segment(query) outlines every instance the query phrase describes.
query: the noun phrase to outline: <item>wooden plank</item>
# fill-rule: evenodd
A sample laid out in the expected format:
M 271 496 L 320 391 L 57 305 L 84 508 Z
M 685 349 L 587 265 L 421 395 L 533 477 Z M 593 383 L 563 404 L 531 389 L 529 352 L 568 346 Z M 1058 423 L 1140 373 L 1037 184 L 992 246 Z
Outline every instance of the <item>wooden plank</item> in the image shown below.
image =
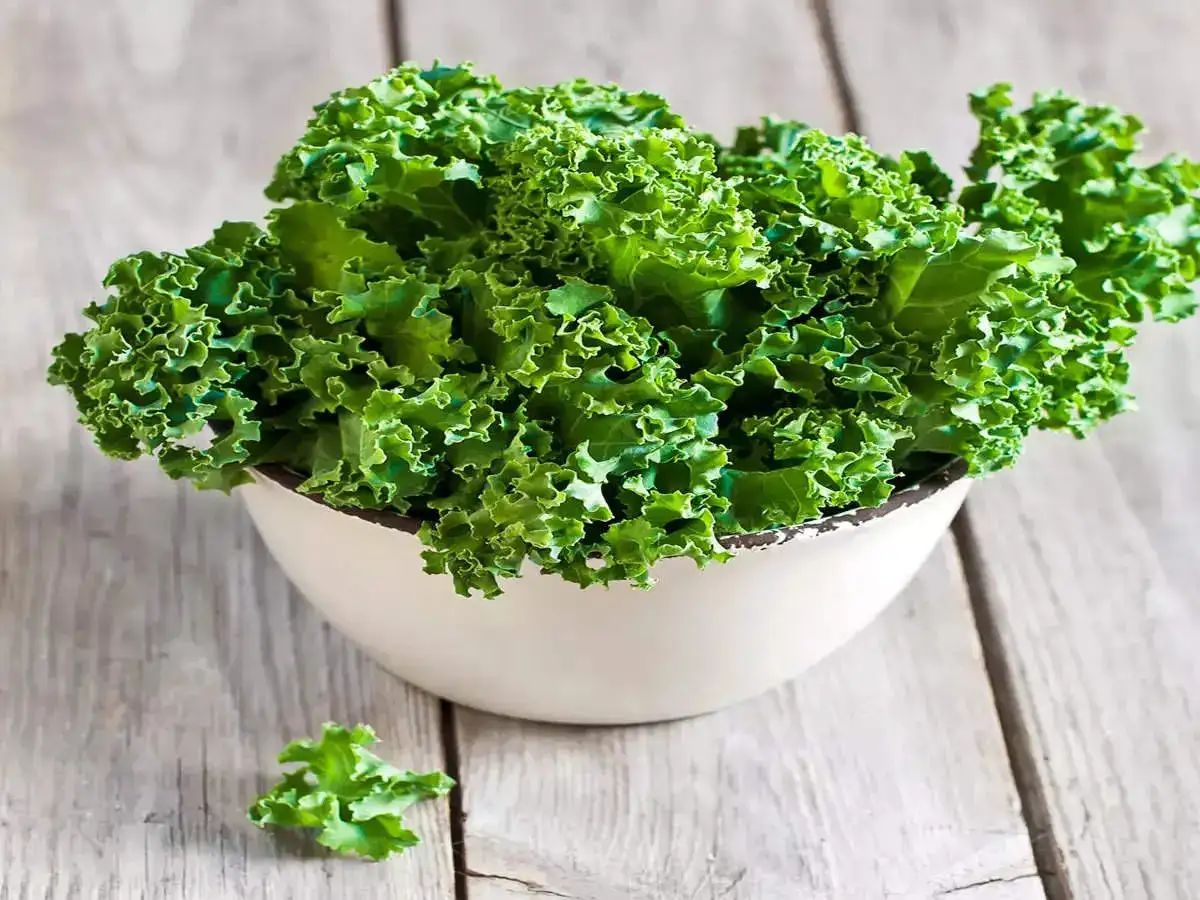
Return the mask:
M 1134 385 L 1143 409 L 1109 424 L 1086 445 L 1051 436 L 1036 440 L 1017 470 L 978 488 L 967 507 L 983 565 L 983 595 L 1013 682 L 1012 693 L 1062 874 L 1061 894 L 1094 900 L 1191 896 L 1200 877 L 1200 828 L 1193 802 L 1200 790 L 1200 667 L 1194 649 L 1200 643 L 1199 590 L 1200 484 L 1200 327 L 1149 328 L 1133 354 Z M 1200 69 L 1170 62 L 1190 58 L 1200 31 L 1200 7 L 1182 0 L 1138 5 L 1109 1 L 1087 4 L 1033 0 L 1003 4 L 965 4 L 948 1 L 880 5 L 869 0 L 841 0 L 833 9 L 851 83 L 867 132 L 887 149 L 925 145 L 953 160 L 963 160 L 974 137 L 962 97 L 970 88 L 995 80 L 1012 80 L 1021 91 L 1055 86 L 1134 111 L 1152 128 L 1147 144 L 1154 154 L 1177 150 L 1200 156 Z
M 948 894 L 992 900 L 1042 897 L 975 639 L 960 573 L 948 543 L 882 621 L 794 685 L 722 714 L 687 722 L 619 730 L 591 730 L 529 725 L 460 710 L 457 719 L 464 791 L 464 852 L 472 900 L 536 894 L 605 900 L 633 898 L 927 898 Z M 509 4 L 404 4 L 404 52 L 422 59 L 474 60 L 512 82 L 543 82 L 584 75 L 662 92 L 698 124 L 722 134 L 770 109 L 836 129 L 842 120 L 811 16 L 802 5 L 688 2 L 584 4 L 526 0 Z
M 437 702 L 385 675 L 334 633 L 292 592 L 255 537 L 238 502 L 171 483 L 151 466 L 103 460 L 74 421 L 68 396 L 43 384 L 48 349 L 76 319 L 112 258 L 145 247 L 181 247 L 202 239 L 223 217 L 256 216 L 273 160 L 299 132 L 311 105 L 339 86 L 368 78 L 387 64 L 376 5 L 314 0 L 257 0 L 249 4 L 144 0 L 104 4 L 8 0 L 0 27 L 0 271 L 5 324 L 0 333 L 0 383 L 5 421 L 0 437 L 0 857 L 0 898 L 452 897 L 453 885 L 447 809 L 434 803 L 414 810 L 413 822 L 427 842 L 400 861 L 377 866 L 329 857 L 307 840 L 261 832 L 246 822 L 245 807 L 279 770 L 273 758 L 288 738 L 315 732 L 323 720 L 372 721 L 382 734 L 385 756 L 419 768 L 442 765 Z
M 804 6 L 790 3 L 751 3 L 746 0 L 622 0 L 595 4 L 586 0 L 511 0 L 505 3 L 469 2 L 435 3 L 406 0 L 402 4 L 402 53 L 416 60 L 474 61 L 506 83 L 543 84 L 584 77 L 599 81 L 618 81 L 629 90 L 649 90 L 663 95 L 695 126 L 730 135 L 737 124 L 750 124 L 770 112 L 805 120 L 821 128 L 838 129 L 844 124 L 816 30 Z
M 1174 150 L 1200 151 L 1200 112 L 1190 100 L 1200 88 L 1198 67 L 1163 65 L 1188 45 L 1200 29 L 1200 8 L 1186 0 L 1164 0 L 1143 6 L 1116 0 L 1091 0 L 1084 11 L 1078 0 L 1026 0 L 1002 4 L 964 4 L 946 0 L 900 0 L 882 9 L 870 0 L 836 0 L 830 4 L 836 40 L 865 134 L 885 150 L 925 147 L 952 165 L 965 161 L 977 135 L 965 101 L 969 91 L 995 81 L 1008 81 L 1024 96 L 1037 89 L 1060 88 L 1136 111 L 1150 129 L 1146 148 L 1157 155 Z

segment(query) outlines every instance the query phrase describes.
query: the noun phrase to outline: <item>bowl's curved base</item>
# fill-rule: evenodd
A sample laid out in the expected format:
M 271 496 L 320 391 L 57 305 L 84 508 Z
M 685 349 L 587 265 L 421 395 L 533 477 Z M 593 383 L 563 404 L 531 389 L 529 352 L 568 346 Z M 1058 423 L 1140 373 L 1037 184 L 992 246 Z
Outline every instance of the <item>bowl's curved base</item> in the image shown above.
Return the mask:
M 585 713 L 576 708 L 550 708 L 541 703 L 522 702 L 524 698 L 510 699 L 468 690 L 460 693 L 453 687 L 423 681 L 406 673 L 402 667 L 394 667 L 377 653 L 356 641 L 381 667 L 408 684 L 440 699 L 471 710 L 505 718 L 542 724 L 602 727 L 615 727 L 660 724 L 702 717 L 759 697 L 800 677 L 851 641 L 857 635 L 851 635 L 844 642 L 829 648 L 827 652 L 802 664 L 795 672 L 781 679 L 760 685 L 744 686 L 736 693 L 706 696 L 690 706 L 675 705 L 671 707 L 656 708 L 642 704 L 635 706 L 611 705 L 604 710 Z M 870 620 L 863 627 L 869 627 Z
M 854 637 L 899 593 L 928 556 L 964 498 L 969 483 L 965 478 L 915 502 L 859 525 L 839 527 L 767 547 L 739 551 L 731 561 L 698 569 L 689 559 L 667 559 L 654 568 L 657 586 L 644 592 L 623 584 L 582 590 L 558 578 L 533 571 L 505 585 L 506 594 L 492 600 L 456 596 L 449 577 L 424 574 L 419 540 L 413 535 L 332 510 L 268 480 L 242 488 L 241 493 L 266 544 L 295 585 L 340 630 L 397 675 L 422 689 L 469 707 L 506 716 L 546 722 L 615 725 L 669 720 L 703 714 L 757 695 L 791 679 Z

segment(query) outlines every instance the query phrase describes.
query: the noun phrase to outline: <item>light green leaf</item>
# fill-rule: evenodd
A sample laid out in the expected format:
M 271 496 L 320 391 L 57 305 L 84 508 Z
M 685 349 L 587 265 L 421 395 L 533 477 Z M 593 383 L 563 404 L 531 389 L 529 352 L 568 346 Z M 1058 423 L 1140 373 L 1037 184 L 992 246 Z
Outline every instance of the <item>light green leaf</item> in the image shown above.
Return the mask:
M 439 771 L 423 774 L 404 772 L 385 763 L 366 748 L 376 741 L 374 730 L 362 724 L 351 729 L 326 722 L 319 740 L 300 739 L 291 743 L 278 755 L 281 763 L 300 763 L 300 767 L 285 774 L 280 782 L 251 805 L 248 818 L 258 826 L 319 828 L 318 842 L 339 853 L 351 853 L 378 860 L 419 844 L 418 836 L 403 826 L 402 813 L 414 803 L 443 796 L 454 787 L 454 781 Z

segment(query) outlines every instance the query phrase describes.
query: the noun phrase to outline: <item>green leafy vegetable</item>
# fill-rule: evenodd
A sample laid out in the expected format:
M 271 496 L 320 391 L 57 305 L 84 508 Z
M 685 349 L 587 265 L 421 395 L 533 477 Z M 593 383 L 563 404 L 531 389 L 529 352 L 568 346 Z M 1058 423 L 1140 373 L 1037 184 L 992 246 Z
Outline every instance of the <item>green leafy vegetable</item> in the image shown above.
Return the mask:
M 1200 166 L 1176 156 L 1147 166 L 1136 161 L 1138 120 L 1058 94 L 1037 95 L 1026 110 L 1015 107 L 1004 84 L 971 96 L 981 135 L 960 191 L 924 151 L 883 157 L 856 135 L 837 136 L 774 118 L 740 130 L 730 146 L 693 131 L 657 96 L 582 82 L 508 90 L 467 66 L 403 67 L 324 102 L 266 190 L 275 205 L 263 226 L 232 222 L 186 253 L 137 254 L 113 264 L 107 301 L 86 311 L 94 326 L 56 347 L 50 380 L 68 386 L 102 450 L 123 459 L 153 453 L 170 475 L 228 490 L 261 463 L 282 463 L 306 477 L 301 487 L 334 505 L 386 509 L 419 518 L 429 572 L 450 574 L 460 592 L 500 593 L 503 581 L 531 565 L 585 586 L 621 580 L 648 587 L 658 560 L 685 555 L 701 565 L 725 558 L 721 536 L 802 523 L 839 508 L 875 505 L 950 457 L 962 457 L 977 476 L 1012 464 L 1034 427 L 1084 433 L 1131 405 L 1125 353 L 1144 319 L 1176 321 L 1194 313 L 1200 244 Z
M 455 785 L 452 779 L 440 772 L 418 774 L 393 767 L 365 749 L 376 741 L 374 730 L 363 724 L 351 729 L 327 722 L 318 741 L 302 739 L 291 742 L 279 755 L 280 763 L 300 763 L 300 767 L 286 774 L 278 784 L 256 800 L 249 809 L 249 819 L 261 828 L 267 825 L 320 829 L 317 842 L 337 852 L 355 854 L 379 860 L 419 844 L 419 837 L 403 825 L 403 812 L 417 802 L 446 795 Z

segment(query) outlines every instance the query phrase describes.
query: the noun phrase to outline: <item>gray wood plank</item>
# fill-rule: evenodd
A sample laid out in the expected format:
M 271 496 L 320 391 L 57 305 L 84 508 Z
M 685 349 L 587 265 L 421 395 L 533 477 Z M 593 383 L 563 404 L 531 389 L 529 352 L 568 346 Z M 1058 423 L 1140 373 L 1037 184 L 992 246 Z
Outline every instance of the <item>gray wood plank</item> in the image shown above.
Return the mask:
M 257 216 L 272 162 L 300 130 L 311 105 L 339 86 L 368 78 L 387 64 L 375 3 L 263 0 L 248 3 L 128 1 L 106 4 L 9 0 L 0 18 L 0 272 L 0 392 L 5 423 L 0 433 L 0 846 L 0 898 L 452 897 L 453 885 L 447 809 L 434 803 L 414 810 L 413 821 L 426 843 L 398 861 L 377 865 L 328 857 L 309 841 L 259 832 L 245 820 L 246 805 L 279 771 L 273 757 L 289 738 L 314 732 L 325 719 L 372 722 L 382 734 L 384 756 L 417 768 L 442 765 L 437 703 L 380 671 L 330 629 L 288 586 L 253 534 L 238 502 L 172 483 L 151 466 L 103 460 L 74 421 L 68 396 L 43 384 L 48 349 L 77 318 L 114 256 L 146 247 L 181 247 L 201 239 L 223 218 Z
M 506 83 L 543 84 L 584 77 L 599 81 L 618 81 L 629 90 L 648 90 L 664 95 L 693 125 L 731 136 L 735 125 L 750 124 L 771 112 L 805 120 L 818 127 L 835 130 L 843 125 L 824 52 L 804 4 L 754 3 L 749 0 L 622 0 L 600 3 L 583 0 L 511 0 L 502 4 L 476 0 L 448 4 L 403 0 L 401 52 L 415 60 L 474 61 Z
M 1200 558 L 1194 550 L 1200 533 L 1200 326 L 1189 323 L 1171 328 L 1148 328 L 1133 356 L 1134 385 L 1143 409 L 1110 423 L 1085 445 L 1056 436 L 1037 439 L 1017 470 L 978 487 L 967 507 L 984 566 L 984 592 L 1013 681 L 1013 692 L 1065 881 L 1064 892 L 1087 900 L 1191 897 L 1200 878 L 1200 820 L 1194 800 L 1200 790 L 1200 669 L 1194 649 L 1200 642 Z M 944 0 L 879 5 L 868 0 L 840 0 L 834 7 L 835 23 L 866 132 L 887 149 L 924 145 L 956 161 L 964 158 L 974 138 L 963 98 L 969 89 L 993 80 L 1012 80 L 1021 91 L 1055 86 L 1136 112 L 1152 129 L 1146 144 L 1153 154 L 1176 150 L 1200 156 L 1200 69 L 1190 63 L 1200 31 L 1200 7 L 1185 0 L 1144 4 L 1026 0 L 1005 4 L 965 4 Z
M 793 685 L 727 712 L 688 722 L 615 731 L 524 725 L 465 710 L 458 713 L 466 863 L 472 900 L 536 894 L 605 900 L 633 898 L 929 898 L 946 894 L 992 900 L 1042 898 L 955 557 L 947 542 L 906 595 L 871 629 Z M 583 75 L 662 92 L 697 124 L 723 134 L 769 110 L 839 129 L 842 119 L 812 17 L 804 5 L 725 2 L 719 0 L 593 4 L 525 0 L 508 4 L 408 2 L 403 6 L 404 52 L 419 59 L 470 60 L 512 82 L 543 82 Z

